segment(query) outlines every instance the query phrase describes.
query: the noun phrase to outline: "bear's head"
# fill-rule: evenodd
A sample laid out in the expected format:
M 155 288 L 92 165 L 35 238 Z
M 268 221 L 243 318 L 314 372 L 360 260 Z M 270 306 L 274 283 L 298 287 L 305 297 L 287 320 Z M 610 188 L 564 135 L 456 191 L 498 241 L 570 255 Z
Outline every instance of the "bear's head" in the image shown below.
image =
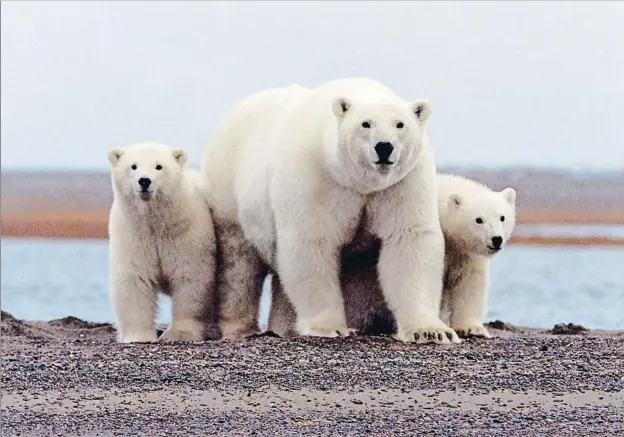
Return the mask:
M 141 201 L 145 202 L 160 198 L 171 198 L 176 195 L 183 177 L 183 170 L 188 156 L 184 149 L 171 148 L 165 145 L 156 143 L 140 143 L 124 148 L 115 148 L 110 150 L 108 155 L 112 168 L 112 179 L 117 193 L 130 202 Z
M 430 108 L 427 100 L 417 100 L 411 103 L 395 100 L 362 99 L 354 100 L 340 97 L 333 100 L 333 112 L 338 122 L 338 156 L 342 165 L 346 165 L 346 172 L 370 191 L 382 190 L 402 179 L 415 165 L 424 141 L 426 141 L 425 126 L 430 114 Z
M 491 256 L 502 250 L 512 234 L 516 220 L 516 212 L 515 208 L 516 192 L 513 188 L 508 187 L 499 192 L 487 189 L 477 190 L 469 195 L 461 194 L 450 194 L 447 199 L 446 212 L 440 216 L 442 227 L 447 238 L 451 240 L 453 244 L 466 253 L 485 256 Z

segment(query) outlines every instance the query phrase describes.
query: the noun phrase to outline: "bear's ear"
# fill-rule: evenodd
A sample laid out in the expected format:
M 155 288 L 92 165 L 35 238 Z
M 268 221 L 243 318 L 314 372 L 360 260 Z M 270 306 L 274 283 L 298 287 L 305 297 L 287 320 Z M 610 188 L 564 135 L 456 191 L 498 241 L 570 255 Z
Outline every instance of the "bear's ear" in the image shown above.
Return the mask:
M 511 204 L 515 204 L 516 198 L 516 192 L 513 188 L 509 187 L 507 187 L 501 191 L 502 196 Z
M 430 115 L 431 111 L 430 106 L 428 100 L 424 99 L 420 99 L 412 102 L 410 105 L 411 108 L 420 123 L 423 124 L 427 121 Z
M 176 148 L 178 149 L 172 149 L 172 155 L 175 160 L 183 167 L 187 160 L 187 153 L 185 149 Z
M 123 149 L 118 148 L 114 148 L 114 149 L 109 150 L 108 155 L 109 162 L 110 162 L 112 166 L 115 166 L 119 161 L 125 152 Z
M 454 209 L 460 206 L 462 202 L 460 195 L 456 194 L 451 194 L 448 199 L 448 208 L 450 209 Z
M 347 100 L 344 98 L 336 98 L 333 102 L 333 112 L 335 116 L 339 119 L 342 119 L 351 107 L 351 103 Z

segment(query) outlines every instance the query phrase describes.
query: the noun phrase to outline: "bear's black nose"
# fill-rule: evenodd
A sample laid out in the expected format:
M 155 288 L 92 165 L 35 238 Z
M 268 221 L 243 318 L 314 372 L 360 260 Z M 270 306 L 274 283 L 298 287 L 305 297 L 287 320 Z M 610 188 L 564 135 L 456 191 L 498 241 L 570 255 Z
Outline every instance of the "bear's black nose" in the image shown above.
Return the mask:
M 394 148 L 390 142 L 378 142 L 374 147 L 379 159 L 375 164 L 381 164 L 385 165 L 394 164 L 388 159 L 392 153 Z
M 503 240 L 501 236 L 495 236 L 491 238 L 492 246 L 492 247 L 499 250 L 502 245 Z
M 150 185 L 152 181 L 148 178 L 141 178 L 138 180 L 138 184 L 141 186 L 142 190 L 146 190 Z

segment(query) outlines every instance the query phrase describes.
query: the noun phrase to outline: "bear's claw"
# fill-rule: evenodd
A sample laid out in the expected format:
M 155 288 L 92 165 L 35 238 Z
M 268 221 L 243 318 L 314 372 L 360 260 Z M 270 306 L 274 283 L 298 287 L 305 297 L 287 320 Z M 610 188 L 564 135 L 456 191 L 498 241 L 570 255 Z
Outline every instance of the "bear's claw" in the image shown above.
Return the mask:
M 391 336 L 396 340 L 404 342 L 413 342 L 422 344 L 426 343 L 447 344 L 457 344 L 463 342 L 458 336 L 453 329 L 447 328 L 419 328 L 421 329 L 405 330 Z

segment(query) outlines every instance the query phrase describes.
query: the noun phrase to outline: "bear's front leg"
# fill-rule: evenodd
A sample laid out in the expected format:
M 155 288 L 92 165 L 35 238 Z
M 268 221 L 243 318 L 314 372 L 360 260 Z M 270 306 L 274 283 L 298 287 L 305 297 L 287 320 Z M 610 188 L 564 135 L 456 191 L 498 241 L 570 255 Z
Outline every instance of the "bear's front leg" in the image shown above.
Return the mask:
M 434 231 L 424 231 L 416 229 L 406 229 L 404 233 L 383 240 L 378 267 L 380 282 L 388 305 L 395 316 L 397 327 L 396 339 L 407 342 L 429 343 L 459 343 L 460 341 L 456 333 L 439 318 L 439 310 L 442 285 L 444 242 L 441 233 Z
M 394 337 L 402 342 L 437 343 L 457 343 L 462 342 L 455 332 L 440 319 L 440 309 L 444 264 L 444 239 L 439 222 L 436 196 L 435 175 L 432 166 L 413 169 L 410 176 L 386 190 L 375 195 L 369 207 L 372 231 L 381 239 L 382 243 L 378 265 L 379 280 L 387 305 L 394 315 L 397 326 L 397 332 Z
M 343 300 L 339 277 L 339 248 L 325 234 L 314 235 L 313 232 L 292 226 L 277 226 L 277 256 L 279 277 L 284 289 L 294 308 L 297 315 L 296 331 L 301 335 L 327 337 L 348 336 L 352 332 L 347 327 Z
M 157 293 L 151 286 L 147 279 L 138 275 L 133 271 L 120 270 L 113 264 L 111 270 L 111 281 L 110 288 L 112 305 L 115 315 L 119 341 L 123 343 L 146 342 L 155 342 L 157 338 L 154 322 L 157 304 Z
M 471 260 L 466 266 L 458 283 L 451 289 L 443 291 L 444 295 L 444 300 L 449 302 L 450 310 L 450 326 L 462 337 L 476 336 L 490 338 L 491 336 L 483 324 L 486 310 L 488 282 L 488 260 Z

